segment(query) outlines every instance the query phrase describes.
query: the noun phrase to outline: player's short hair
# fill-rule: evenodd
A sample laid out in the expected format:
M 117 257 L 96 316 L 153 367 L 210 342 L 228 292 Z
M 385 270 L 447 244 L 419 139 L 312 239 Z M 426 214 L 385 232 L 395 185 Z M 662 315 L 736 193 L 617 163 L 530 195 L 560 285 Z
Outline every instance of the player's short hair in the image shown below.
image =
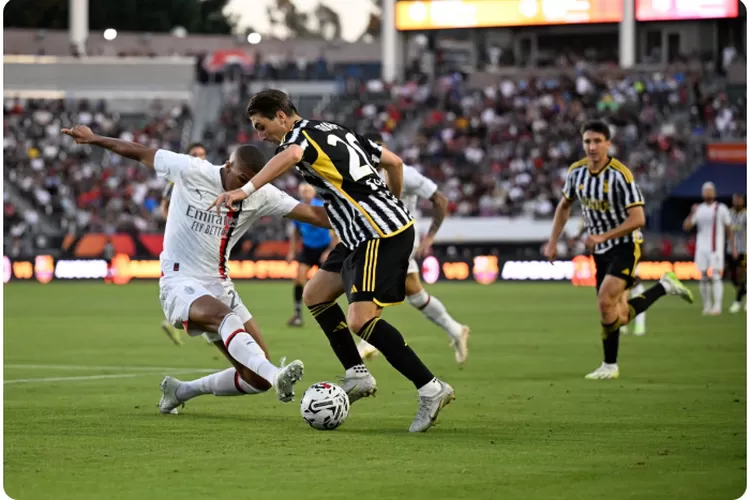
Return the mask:
M 371 131 L 367 133 L 366 133 L 364 137 L 376 143 L 381 144 L 384 142 L 383 137 L 381 133 L 377 131 Z
M 581 135 L 588 131 L 603 134 L 606 140 L 611 140 L 611 131 L 609 125 L 605 122 L 601 120 L 593 120 L 585 122 L 581 129 Z
M 702 186 L 702 190 L 709 189 L 716 190 L 715 186 L 713 182 L 707 181 Z
M 194 142 L 190 144 L 189 145 L 186 150 L 188 154 L 194 149 L 197 148 L 201 148 L 205 150 L 203 151 L 207 151 L 207 149 L 203 143 L 199 142 Z
M 246 109 L 247 116 L 260 115 L 273 120 L 279 110 L 288 115 L 298 114 L 298 111 L 288 95 L 282 91 L 275 89 L 265 89 L 255 94 L 250 100 Z
M 235 150 L 234 154 L 235 158 L 234 162 L 238 168 L 246 171 L 250 176 L 254 176 L 256 174 L 262 169 L 266 162 L 265 156 L 261 150 L 254 145 L 241 145 Z

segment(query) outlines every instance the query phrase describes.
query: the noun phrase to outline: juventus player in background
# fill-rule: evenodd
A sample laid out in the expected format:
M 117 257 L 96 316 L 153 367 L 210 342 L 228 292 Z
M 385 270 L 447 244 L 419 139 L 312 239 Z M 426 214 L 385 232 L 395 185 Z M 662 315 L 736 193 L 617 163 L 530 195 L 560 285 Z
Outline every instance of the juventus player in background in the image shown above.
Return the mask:
M 731 221 L 733 241 L 730 241 L 727 249 L 730 259 L 730 272 L 731 278 L 736 290 L 736 295 L 735 300 L 729 310 L 730 313 L 738 313 L 742 307 L 742 302 L 747 293 L 746 276 L 746 235 L 747 224 L 745 202 L 745 197 L 740 194 L 734 194 L 732 200 Z M 745 310 L 747 310 L 747 305 L 745 302 Z M 733 243 L 734 249 L 731 248 Z
M 406 342 L 399 330 L 379 316 L 383 307 L 401 303 L 405 298 L 405 285 L 409 260 L 415 236 L 412 217 L 399 199 L 403 183 L 403 162 L 397 155 L 337 124 L 303 119 L 287 95 L 280 90 L 268 89 L 253 95 L 247 107 L 247 114 L 262 139 L 279 144 L 276 154 L 255 177 L 242 188 L 220 195 L 212 205 L 219 209 L 243 200 L 296 165 L 304 180 L 311 184 L 325 200 L 327 213 L 340 242 L 304 289 L 303 300 L 327 336 L 334 351 L 346 371 L 341 384 L 352 402 L 376 392 L 376 381 L 365 366 L 348 328 L 380 350 L 394 368 L 414 384 L 419 393 L 419 408 L 409 432 L 424 432 L 432 426 L 442 408 L 454 399 L 453 387 L 435 377 Z M 335 300 L 345 292 L 349 303 L 348 318 Z M 390 191 L 375 169 L 380 164 L 388 174 Z
M 729 241 L 731 256 L 736 257 L 735 239 L 732 237 L 731 218 L 728 207 L 716 200 L 716 192 L 714 184 L 707 181 L 702 187 L 703 203 L 693 206 L 690 214 L 685 220 L 683 226 L 686 231 L 691 231 L 694 227 L 697 229 L 695 255 L 695 263 L 701 273 L 700 290 L 704 304 L 703 315 L 720 315 L 722 310 L 724 288 L 724 284 L 722 280 L 724 268 L 725 241 Z
M 161 276 L 159 284 L 160 300 L 164 314 L 173 326 L 182 325 L 190 336 L 209 333 L 214 344 L 234 367 L 191 381 L 184 382 L 168 376 L 161 383 L 162 396 L 159 406 L 161 413 L 177 413 L 177 407 L 192 398 L 204 394 L 223 396 L 260 393 L 274 387 L 279 401 L 288 402 L 294 398 L 294 385 L 302 378 L 304 367 L 299 360 L 277 367 L 268 360 L 268 352 L 256 323 L 235 290 L 226 264 L 233 246 L 258 219 L 267 216 L 284 216 L 326 227 L 330 226 L 325 210 L 300 203 L 273 186 L 266 186 L 252 199 L 216 214 L 205 209 L 209 200 L 227 188 L 240 187 L 258 171 L 265 161 L 264 155 L 255 146 L 239 146 L 225 166 L 216 166 L 197 158 L 160 149 L 152 149 L 136 143 L 95 135 L 88 126 L 78 126 L 61 131 L 70 136 L 79 144 L 89 144 L 103 148 L 121 156 L 138 161 L 175 185 L 165 232 L 164 249 L 160 257 Z
M 692 304 L 692 293 L 670 272 L 665 274 L 658 283 L 640 295 L 629 300 L 627 290 L 634 286 L 635 272 L 641 255 L 642 236 L 640 230 L 645 224 L 644 199 L 631 171 L 615 158 L 607 156 L 612 142 L 609 124 L 599 121 L 585 123 L 581 130 L 586 158 L 572 164 L 566 178 L 561 199 L 556 209 L 550 238 L 545 248 L 545 256 L 551 261 L 556 260 L 558 239 L 569 217 L 574 198 L 581 202 L 587 235 L 585 243 L 587 248 L 593 251 L 596 268 L 596 286 L 601 325 L 604 359 L 600 367 L 586 375 L 586 379 L 612 379 L 620 377 L 617 359 L 621 326 L 626 325 L 664 295 L 677 295 Z

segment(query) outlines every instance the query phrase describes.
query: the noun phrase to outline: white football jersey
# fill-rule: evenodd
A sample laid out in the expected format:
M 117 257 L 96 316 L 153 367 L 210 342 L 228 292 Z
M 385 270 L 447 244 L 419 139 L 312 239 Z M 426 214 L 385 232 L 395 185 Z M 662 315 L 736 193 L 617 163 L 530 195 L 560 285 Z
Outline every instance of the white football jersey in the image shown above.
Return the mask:
M 227 261 L 234 245 L 261 217 L 270 216 L 284 217 L 300 203 L 270 184 L 264 186 L 242 202 L 237 210 L 229 210 L 222 206 L 220 215 L 208 208 L 215 198 L 225 190 L 222 185 L 220 171 L 222 167 L 194 157 L 160 149 L 156 154 L 154 164 L 157 175 L 174 183 L 164 237 L 164 249 L 160 256 L 162 274 L 166 276 L 179 276 L 203 279 L 228 279 Z
M 691 217 L 691 221 L 695 224 L 697 232 L 696 241 L 696 253 L 711 252 L 724 252 L 726 235 L 726 226 L 731 224 L 731 218 L 729 209 L 724 203 L 714 202 L 710 204 L 703 202 L 698 207 Z
M 417 205 L 419 198 L 429 199 L 437 192 L 438 186 L 431 180 L 423 175 L 415 168 L 410 166 L 404 165 L 403 170 L 403 183 L 401 197 L 400 198 L 413 217 L 416 218 Z M 386 180 L 385 170 L 381 170 L 380 175 L 383 180 Z

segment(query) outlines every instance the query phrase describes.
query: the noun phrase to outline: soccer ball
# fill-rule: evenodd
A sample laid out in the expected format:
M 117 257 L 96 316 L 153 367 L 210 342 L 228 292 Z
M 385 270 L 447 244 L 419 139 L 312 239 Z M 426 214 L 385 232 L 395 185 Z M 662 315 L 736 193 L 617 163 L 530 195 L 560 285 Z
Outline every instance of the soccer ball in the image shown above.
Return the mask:
M 345 391 L 339 386 L 330 382 L 318 382 L 309 387 L 305 392 L 301 400 L 301 413 L 304 420 L 312 427 L 319 430 L 333 430 L 343 424 L 347 417 L 349 412 L 349 398 Z

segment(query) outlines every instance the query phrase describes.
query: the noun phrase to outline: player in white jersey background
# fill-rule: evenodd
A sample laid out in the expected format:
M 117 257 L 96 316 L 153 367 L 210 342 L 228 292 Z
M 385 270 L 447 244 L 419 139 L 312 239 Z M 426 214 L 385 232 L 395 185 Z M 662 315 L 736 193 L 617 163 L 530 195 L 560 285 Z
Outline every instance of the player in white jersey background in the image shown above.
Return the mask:
M 691 213 L 684 222 L 683 226 L 686 231 L 697 229 L 695 255 L 695 263 L 701 273 L 700 292 L 703 298 L 704 308 L 703 315 L 720 315 L 722 310 L 724 286 L 722 279 L 724 268 L 725 245 L 727 240 L 732 241 L 730 252 L 736 253 L 732 236 L 731 219 L 728 207 L 716 200 L 716 190 L 713 183 L 707 182 L 702 187 L 703 202 L 692 207 Z
M 160 325 L 162 329 L 174 344 L 179 346 L 183 343 L 180 337 L 180 330 L 176 329 L 165 318 Z M 174 185 L 172 182 L 168 182 L 162 194 L 162 199 L 160 203 L 160 211 L 165 219 L 168 217 L 169 206 L 172 192 Z M 196 142 L 189 145 L 187 149 L 187 154 L 205 161 L 207 157 L 206 149 L 204 145 Z M 211 343 L 210 338 L 205 334 L 206 340 Z
M 78 143 L 99 146 L 121 156 L 138 161 L 154 169 L 158 175 L 174 183 L 160 264 L 162 273 L 160 281 L 160 299 L 165 316 L 175 326 L 182 324 L 190 336 L 212 333 L 214 343 L 232 364 L 232 368 L 187 383 L 167 376 L 161 383 L 162 397 L 159 406 L 161 413 L 175 413 L 178 406 L 202 393 L 223 396 L 259 393 L 274 387 L 280 401 L 287 402 L 294 398 L 293 385 L 301 379 L 304 368 L 299 360 L 278 368 L 268 360 L 268 353 L 257 325 L 237 294 L 228 275 L 227 261 L 233 246 L 258 219 L 265 216 L 288 216 L 302 221 L 330 227 L 325 209 L 301 204 L 271 185 L 265 186 L 253 198 L 224 209 L 219 214 L 208 210 L 211 200 L 226 189 L 244 185 L 266 163 L 263 154 L 255 146 L 242 146 L 234 152 L 225 166 L 215 166 L 201 159 L 164 150 L 150 149 L 136 143 L 95 135 L 88 127 L 80 125 L 63 131 Z
M 434 210 L 432 224 L 422 240 L 415 238 L 413 251 L 410 258 L 406 283 L 407 302 L 422 312 L 424 316 L 442 328 L 450 338 L 450 346 L 454 349 L 457 363 L 461 364 L 465 362 L 468 356 L 468 339 L 470 331 L 469 327 L 457 322 L 449 313 L 441 301 L 424 290 L 420 278 L 420 267 L 416 259 L 425 257 L 429 252 L 438 231 L 446 214 L 448 202 L 435 183 L 411 166 L 403 165 L 403 186 L 400 198 L 412 215 L 417 214 L 417 203 L 419 199 L 431 200 Z M 357 346 L 361 356 L 366 359 L 378 355 L 378 350 L 366 341 L 362 339 Z M 382 135 L 376 131 L 365 135 L 366 138 L 380 145 L 384 144 Z M 382 179 L 387 180 L 383 169 L 378 169 Z

